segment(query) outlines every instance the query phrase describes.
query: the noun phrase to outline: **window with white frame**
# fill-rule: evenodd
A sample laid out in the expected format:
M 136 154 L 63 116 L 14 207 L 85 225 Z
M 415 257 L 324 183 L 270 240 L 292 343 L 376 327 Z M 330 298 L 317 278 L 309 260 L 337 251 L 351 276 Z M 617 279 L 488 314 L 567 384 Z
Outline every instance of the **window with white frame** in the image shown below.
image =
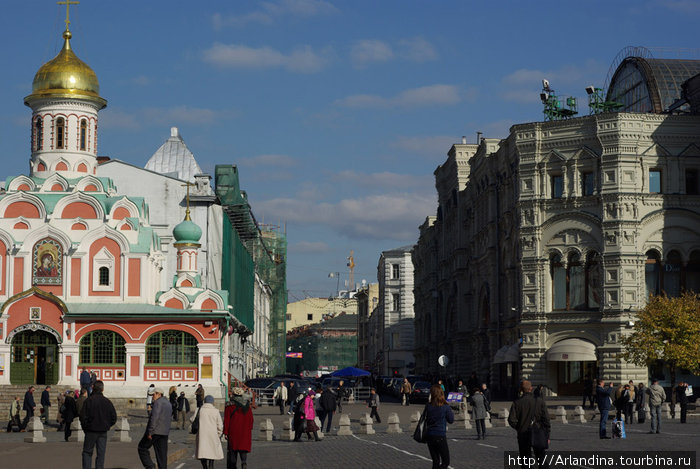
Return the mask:
M 93 271 L 92 287 L 94 291 L 114 291 L 115 285 L 114 279 L 115 269 L 115 257 L 105 248 L 104 248 L 98 252 L 93 259 L 92 273 Z

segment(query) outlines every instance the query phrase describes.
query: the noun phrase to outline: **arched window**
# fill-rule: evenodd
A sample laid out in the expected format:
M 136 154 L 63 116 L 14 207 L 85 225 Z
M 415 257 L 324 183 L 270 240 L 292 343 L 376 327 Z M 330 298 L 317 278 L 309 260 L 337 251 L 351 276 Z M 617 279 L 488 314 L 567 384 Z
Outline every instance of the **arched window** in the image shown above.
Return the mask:
M 81 151 L 85 151 L 86 149 L 87 135 L 87 120 L 83 119 L 80 124 L 80 149 Z
M 568 282 L 568 309 L 573 310 L 578 310 L 587 309 L 585 291 L 586 291 L 585 276 L 585 269 L 578 253 L 572 253 L 569 257 L 567 278 Z
M 109 286 L 110 282 L 110 275 L 109 268 L 104 266 L 99 268 L 99 270 L 98 274 L 99 278 L 98 281 L 100 286 Z
M 60 117 L 56 119 L 55 129 L 56 143 L 55 149 L 65 149 L 65 122 L 64 118 Z
M 37 117 L 35 124 L 35 150 L 39 151 L 43 149 L 43 123 L 41 117 Z
M 146 364 L 159 365 L 175 365 L 196 366 L 198 362 L 198 351 L 197 342 L 194 336 L 182 331 L 168 330 L 155 333 L 149 337 L 146 343 Z
M 668 296 L 672 297 L 676 297 L 680 296 L 682 284 L 682 261 L 680 253 L 674 250 L 669 252 L 666 258 L 666 261 L 663 267 L 663 289 Z
M 655 251 L 647 251 L 647 258 L 645 264 L 645 273 L 646 295 L 647 299 L 651 295 L 658 295 L 661 291 L 661 285 L 660 266 L 661 266 L 659 254 Z
M 566 271 L 561 261 L 561 256 L 557 254 L 550 257 L 550 267 L 552 282 L 552 310 L 565 310 L 567 306 L 567 292 Z
M 80 365 L 91 364 L 100 364 L 125 365 L 126 359 L 125 339 L 115 332 L 106 330 L 98 330 L 86 334 L 80 341 L 79 349 L 80 357 Z

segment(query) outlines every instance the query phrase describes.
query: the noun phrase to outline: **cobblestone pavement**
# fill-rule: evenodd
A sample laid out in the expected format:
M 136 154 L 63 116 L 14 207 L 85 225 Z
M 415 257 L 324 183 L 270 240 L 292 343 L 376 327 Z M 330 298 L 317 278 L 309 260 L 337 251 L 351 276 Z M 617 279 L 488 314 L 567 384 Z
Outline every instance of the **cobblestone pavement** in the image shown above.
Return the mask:
M 275 438 L 279 436 L 286 415 L 282 416 L 273 408 L 263 407 L 256 410 L 253 450 L 249 457 L 248 468 L 321 468 L 325 469 L 364 468 L 372 469 L 391 468 L 407 469 L 431 467 L 427 446 L 412 441 L 412 431 L 409 414 L 421 410 L 422 406 L 403 407 L 393 404 L 386 404 L 379 411 L 385 423 L 390 412 L 397 412 L 401 418 L 403 434 L 387 434 L 385 424 L 375 425 L 376 435 L 358 435 L 360 417 L 367 411 L 362 405 L 344 406 L 344 411 L 350 415 L 355 436 L 326 435 L 322 442 L 303 441 L 299 443 L 279 441 L 256 441 L 258 428 L 263 419 L 270 418 L 275 426 Z M 661 434 L 648 434 L 649 423 L 629 426 L 627 440 L 599 440 L 598 435 L 598 418 L 585 424 L 567 424 L 553 423 L 551 449 L 556 451 L 629 450 L 685 450 L 696 451 L 700 446 L 700 423 L 696 420 L 687 424 L 681 424 L 676 421 L 663 421 Z M 70 469 L 79 467 L 81 443 L 62 443 L 62 434 L 50 428 L 45 433 L 48 443 L 23 443 L 27 433 L 14 434 L 0 433 L 0 468 L 30 468 Z M 504 451 L 517 451 L 515 432 L 506 426 L 503 420 L 493 419 L 494 428 L 487 429 L 487 439 L 480 441 L 475 439 L 475 429 L 467 430 L 458 426 L 458 422 L 448 427 L 448 435 L 452 468 L 503 468 Z M 107 468 L 116 469 L 141 468 L 135 449 L 143 431 L 142 427 L 131 430 L 132 443 L 108 443 Z M 172 430 L 170 437 L 170 454 L 179 451 L 179 459 L 169 465 L 170 469 L 198 469 L 202 465 L 193 458 L 194 436 L 183 430 Z M 225 463 L 220 460 L 214 467 L 224 469 Z M 340 419 L 337 415 L 334 419 L 334 433 Z

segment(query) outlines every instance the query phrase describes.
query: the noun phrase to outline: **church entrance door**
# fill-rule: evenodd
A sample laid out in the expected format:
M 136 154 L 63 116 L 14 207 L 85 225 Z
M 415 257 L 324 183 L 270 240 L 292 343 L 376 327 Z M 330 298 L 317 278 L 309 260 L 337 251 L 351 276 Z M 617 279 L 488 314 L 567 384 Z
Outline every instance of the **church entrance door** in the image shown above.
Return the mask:
M 58 348 L 56 338 L 48 332 L 39 330 L 35 331 L 22 331 L 13 338 L 10 371 L 10 380 L 12 384 L 18 384 L 27 385 L 32 384 L 45 385 L 56 384 L 58 380 Z

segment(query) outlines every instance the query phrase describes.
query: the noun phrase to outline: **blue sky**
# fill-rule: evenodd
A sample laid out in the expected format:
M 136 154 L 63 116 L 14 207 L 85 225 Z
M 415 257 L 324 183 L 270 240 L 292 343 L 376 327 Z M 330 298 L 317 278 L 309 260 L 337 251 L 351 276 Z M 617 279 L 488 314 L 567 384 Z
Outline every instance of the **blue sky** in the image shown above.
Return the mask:
M 474 143 L 476 130 L 488 137 L 505 137 L 511 124 L 541 120 L 540 79 L 546 77 L 558 93 L 577 96 L 585 103 L 585 85 L 602 86 L 611 63 L 621 49 L 630 45 L 648 46 L 657 57 L 678 57 L 677 50 L 698 47 L 700 0 L 494 2 L 386 0 L 333 2 L 320 0 L 222 1 L 122 1 L 84 0 L 71 10 L 74 52 L 96 71 L 108 107 L 100 113 L 99 153 L 142 166 L 168 136 L 170 126 L 177 126 L 202 168 L 213 174 L 215 164 L 236 164 L 258 221 L 287 224 L 290 301 L 307 296 L 324 296 L 336 290 L 336 283 L 327 273 L 338 271 L 347 279 L 346 256 L 354 249 L 357 280 L 376 281 L 376 267 L 380 251 L 417 242 L 418 226 L 437 209 L 433 170 L 444 161 L 449 147 L 464 135 Z M 0 104 L 1 178 L 28 172 L 30 110 L 22 104 L 37 69 L 60 50 L 65 10 L 49 0 L 27 0 L 5 4 L 0 22 L 5 38 L 0 54 L 3 68 Z

